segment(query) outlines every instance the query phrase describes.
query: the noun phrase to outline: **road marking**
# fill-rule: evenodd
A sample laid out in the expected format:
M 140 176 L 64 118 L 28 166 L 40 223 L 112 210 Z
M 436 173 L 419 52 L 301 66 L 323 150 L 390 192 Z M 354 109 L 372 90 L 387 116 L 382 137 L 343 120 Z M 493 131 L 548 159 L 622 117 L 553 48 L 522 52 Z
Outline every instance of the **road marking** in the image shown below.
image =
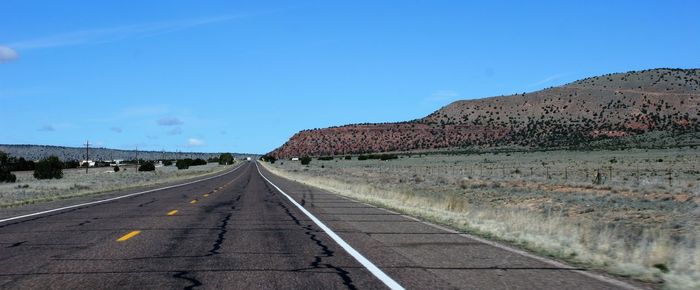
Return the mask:
M 60 211 L 80 207 L 97 204 L 109 202 L 125 198 L 141 195 L 148 193 L 164 190 L 180 187 L 201 182 L 224 176 L 234 172 L 240 168 L 245 164 L 242 164 L 230 171 L 214 176 L 181 184 L 163 187 L 149 190 L 106 199 L 90 202 L 67 206 L 59 208 L 38 212 L 2 219 L 0 219 L 0 223 L 34 216 Z
M 283 195 L 294 205 L 308 217 L 332 239 L 369 271 L 377 278 L 381 281 L 388 287 L 391 289 L 404 289 L 404 287 L 390 277 L 346 242 L 317 218 L 294 200 L 294 199 L 263 175 L 256 160 L 255 164 L 260 176 L 276 189 Z
M 190 204 L 194 204 L 198 202 L 197 201 L 196 199 L 191 201 L 190 200 Z
M 205 194 L 202 196 L 207 197 L 209 196 L 209 194 Z
M 137 230 L 135 230 L 123 236 L 118 239 L 117 238 L 117 242 L 123 242 L 141 233 L 141 231 Z
M 172 216 L 176 214 L 178 211 L 179 210 L 173 210 L 167 213 L 168 216 Z
M 324 190 L 337 196 L 344 199 L 365 205 L 421 223 L 443 231 L 455 234 L 507 251 L 543 262 L 559 268 L 569 269 L 573 272 L 604 282 L 606 282 L 624 289 L 633 290 L 642 290 L 643 288 L 638 287 L 624 281 L 586 270 L 577 270 L 570 265 L 540 256 L 493 241 L 469 234 L 461 232 L 439 225 L 388 209 L 377 206 L 349 197 L 328 190 Z M 312 187 L 311 185 L 301 182 L 304 185 Z

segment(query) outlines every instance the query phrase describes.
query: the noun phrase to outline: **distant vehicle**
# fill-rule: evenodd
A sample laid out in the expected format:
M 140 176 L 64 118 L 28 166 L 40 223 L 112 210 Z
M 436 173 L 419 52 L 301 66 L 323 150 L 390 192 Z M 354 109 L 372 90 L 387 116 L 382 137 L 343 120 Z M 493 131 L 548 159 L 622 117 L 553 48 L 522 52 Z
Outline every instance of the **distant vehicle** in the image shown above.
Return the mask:
M 246 161 L 250 161 L 253 159 L 250 157 L 246 157 L 245 159 Z
M 291 158 L 291 161 L 299 161 L 299 158 L 298 157 L 295 157 Z

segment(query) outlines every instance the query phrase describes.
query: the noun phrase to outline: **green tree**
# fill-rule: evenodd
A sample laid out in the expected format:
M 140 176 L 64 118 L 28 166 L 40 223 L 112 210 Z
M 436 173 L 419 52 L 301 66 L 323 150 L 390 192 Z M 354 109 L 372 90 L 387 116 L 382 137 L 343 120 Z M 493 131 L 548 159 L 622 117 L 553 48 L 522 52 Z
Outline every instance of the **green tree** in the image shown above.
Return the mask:
M 306 165 L 310 164 L 311 160 L 312 160 L 311 157 L 307 156 L 303 156 L 305 157 L 300 158 L 300 161 L 302 165 Z
M 41 160 L 36 164 L 33 176 L 37 179 L 60 179 L 64 176 L 62 170 L 64 166 L 57 156 L 50 156 Z
M 224 153 L 220 155 L 218 162 L 222 165 L 228 165 L 233 164 L 234 160 L 234 158 L 232 154 L 230 153 Z

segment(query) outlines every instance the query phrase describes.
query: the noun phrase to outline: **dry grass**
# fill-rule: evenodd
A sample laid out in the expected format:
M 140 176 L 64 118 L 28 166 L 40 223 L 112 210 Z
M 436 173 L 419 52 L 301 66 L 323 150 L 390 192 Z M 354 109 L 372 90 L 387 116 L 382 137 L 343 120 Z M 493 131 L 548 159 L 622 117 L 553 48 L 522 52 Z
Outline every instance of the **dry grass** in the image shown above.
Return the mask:
M 700 189 L 697 185 L 698 174 L 693 170 L 700 153 L 695 149 L 675 150 L 521 153 L 447 156 L 443 155 L 407 158 L 387 162 L 350 160 L 314 161 L 307 167 L 291 161 L 279 161 L 273 165 L 265 164 L 271 171 L 282 176 L 360 200 L 480 235 L 510 242 L 539 253 L 641 280 L 657 282 L 670 289 L 700 289 Z M 594 171 L 613 164 L 613 177 L 605 176 L 603 184 L 596 184 L 582 174 L 578 179 L 570 172 Z M 652 172 L 671 166 L 676 170 L 670 185 L 663 175 L 654 176 Z M 529 167 L 539 168 L 530 176 Z
M 73 169 L 65 170 L 63 179 L 38 180 L 33 177 L 31 172 L 15 172 L 17 179 L 17 183 L 0 183 L 0 208 L 87 195 L 137 187 L 161 184 L 204 175 L 224 170 L 231 167 L 215 164 L 210 164 L 201 166 L 193 166 L 186 170 L 177 170 L 176 166 L 158 167 L 154 172 L 137 172 L 134 167 L 122 167 L 121 172 L 113 172 L 112 168 L 91 168 L 88 175 L 83 169 Z

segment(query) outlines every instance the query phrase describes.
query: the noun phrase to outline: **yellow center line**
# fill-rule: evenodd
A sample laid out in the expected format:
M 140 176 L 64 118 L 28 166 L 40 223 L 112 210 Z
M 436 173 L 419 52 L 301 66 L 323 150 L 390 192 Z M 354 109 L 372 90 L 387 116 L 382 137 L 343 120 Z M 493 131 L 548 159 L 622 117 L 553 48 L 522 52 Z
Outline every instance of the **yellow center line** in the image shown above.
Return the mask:
M 171 211 L 170 211 L 166 214 L 169 216 L 175 215 L 178 211 L 179 210 L 173 210 Z
M 139 234 L 140 234 L 141 231 L 137 230 L 135 231 L 133 231 L 123 236 L 118 239 L 117 238 L 117 242 L 123 242 Z
M 197 202 L 196 198 L 195 200 L 190 201 L 191 204 L 197 203 Z
M 209 196 L 209 194 L 205 194 L 202 196 L 207 197 Z

